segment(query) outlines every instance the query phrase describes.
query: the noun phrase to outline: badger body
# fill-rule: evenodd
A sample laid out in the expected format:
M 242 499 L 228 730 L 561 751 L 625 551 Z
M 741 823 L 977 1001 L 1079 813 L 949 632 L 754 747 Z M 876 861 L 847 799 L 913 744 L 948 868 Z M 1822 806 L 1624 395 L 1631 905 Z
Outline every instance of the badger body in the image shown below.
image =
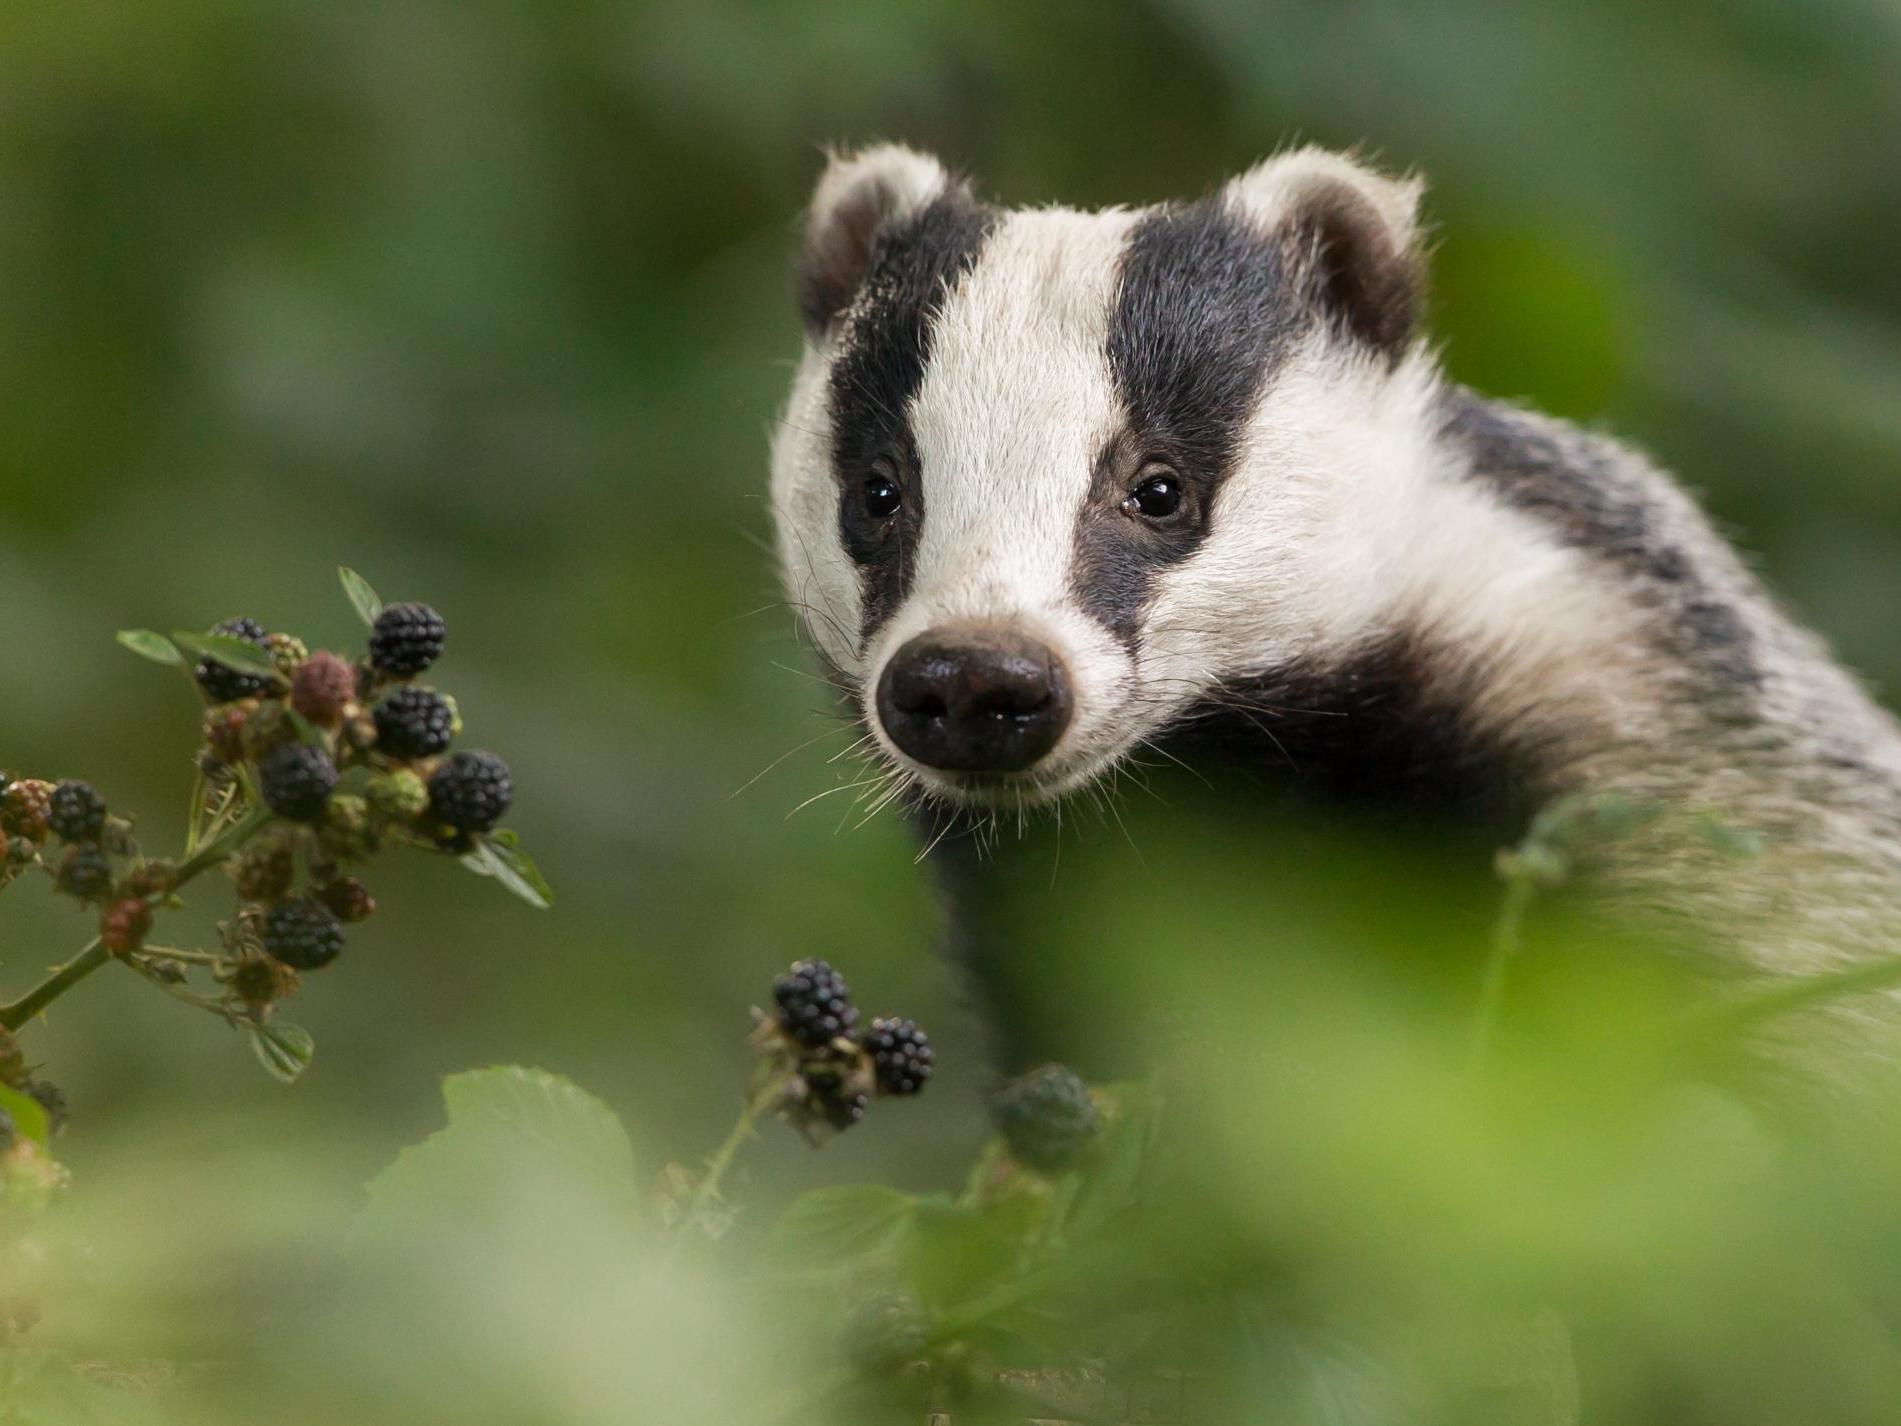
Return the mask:
M 996 210 L 926 156 L 886 147 L 832 161 L 814 197 L 800 273 L 807 341 L 773 451 L 773 496 L 785 582 L 813 642 L 940 851 L 973 964 L 994 986 L 1022 953 L 985 909 L 986 883 L 1008 875 L 1014 837 L 964 838 L 959 830 L 1053 806 L 1153 749 L 1228 791 L 1271 779 L 1345 803 L 1478 830 L 1471 845 L 1512 837 L 1536 809 L 1571 794 L 1613 794 L 1660 813 L 1592 862 L 1600 899 L 1723 972 L 1802 975 L 1889 951 L 1901 871 L 1901 731 L 1815 638 L 1786 617 L 1682 489 L 1639 455 L 1607 438 L 1468 392 L 1447 379 L 1416 329 L 1422 281 L 1416 187 L 1311 148 L 1273 158 L 1197 202 L 1110 211 Z M 1001 1005 L 1008 1059 L 1040 1058 L 1036 1019 Z M 1761 844 L 1740 860 L 1692 830 L 1712 816 Z

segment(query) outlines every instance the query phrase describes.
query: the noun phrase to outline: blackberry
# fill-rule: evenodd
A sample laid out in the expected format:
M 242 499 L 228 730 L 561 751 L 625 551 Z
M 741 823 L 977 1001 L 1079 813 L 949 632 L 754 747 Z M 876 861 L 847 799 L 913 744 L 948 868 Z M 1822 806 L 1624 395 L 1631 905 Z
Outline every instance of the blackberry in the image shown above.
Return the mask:
M 355 878 L 343 878 L 321 887 L 315 895 L 343 923 L 360 922 L 375 912 L 377 904 L 364 883 Z
M 311 822 L 321 816 L 338 781 L 338 773 L 329 755 L 324 749 L 299 743 L 285 743 L 272 750 L 259 765 L 260 786 L 264 801 L 274 813 L 293 821 Z
M 897 1096 L 914 1094 L 920 1091 L 933 1072 L 934 1052 L 925 1033 L 910 1019 L 881 1017 L 873 1020 L 860 1043 L 872 1059 L 877 1086 L 882 1094 Z
M 316 970 L 335 960 L 343 948 L 345 938 L 342 925 L 331 911 L 310 897 L 300 897 L 276 903 L 267 914 L 262 934 L 263 947 L 268 954 L 281 963 L 301 971 Z
M 345 707 L 356 695 L 356 673 L 344 659 L 329 651 L 318 651 L 299 665 L 290 676 L 290 704 L 297 712 L 314 723 L 327 728 L 337 726 Z
M 834 1087 L 819 1095 L 818 1101 L 821 1115 L 827 1125 L 835 1131 L 842 1132 L 859 1122 L 867 1112 L 870 1101 L 866 1093 Z
M 440 766 L 427 781 L 432 819 L 466 835 L 491 830 L 506 812 L 512 799 L 512 783 L 507 765 L 499 758 L 488 752 L 458 752 Z
M 858 1012 L 851 1003 L 849 988 L 840 975 L 824 960 L 810 959 L 798 961 L 774 982 L 779 1024 L 790 1037 L 811 1048 L 821 1048 L 840 1036 L 848 1035 L 857 1022 Z
M 194 676 L 200 687 L 215 704 L 258 695 L 268 687 L 270 680 L 262 676 L 234 669 L 214 659 L 204 658 L 195 665 Z M 210 633 L 241 639 L 256 646 L 262 652 L 269 652 L 268 636 L 262 625 L 252 619 L 240 617 L 226 620 L 213 627 Z
M 114 880 L 113 867 L 107 855 L 95 845 L 75 845 L 68 852 L 58 871 L 57 884 L 61 891 L 86 901 L 97 900 L 110 891 Z
M 62 840 L 72 844 L 97 840 L 103 828 L 106 811 L 105 804 L 91 785 L 83 781 L 67 780 L 55 786 L 48 803 L 47 822 L 50 830 Z
M 292 847 L 282 839 L 256 841 L 242 851 L 232 864 L 238 895 L 243 901 L 272 902 L 287 894 L 295 873 L 295 865 Z
M 435 756 L 447 750 L 453 736 L 454 712 L 446 700 L 433 691 L 410 685 L 399 687 L 377 705 L 373 713 L 379 750 L 392 758 L 405 761 Z
M 1077 1166 L 1101 1130 L 1097 1108 L 1087 1085 L 1069 1068 L 1053 1063 L 1011 1082 L 997 1092 L 992 1101 L 993 1116 L 1013 1158 L 1025 1166 L 1046 1173 L 1060 1173 Z
M 30 1079 L 25 1086 L 25 1092 L 40 1105 L 46 1116 L 49 1135 L 56 1134 L 63 1128 L 68 1116 L 68 1101 L 63 1091 L 52 1082 L 38 1079 Z
M 100 942 L 109 953 L 121 955 L 138 950 L 151 926 L 151 909 L 143 899 L 125 898 L 111 904 L 102 916 L 100 924 Z
M 0 828 L 38 844 L 43 842 L 49 834 L 48 817 L 53 786 L 45 781 L 34 779 L 16 779 L 9 784 L 4 796 L 0 796 Z
M 432 607 L 418 602 L 405 602 L 388 605 L 375 620 L 369 642 L 371 664 L 380 672 L 399 677 L 413 676 L 429 667 L 441 654 L 445 636 L 444 622 Z

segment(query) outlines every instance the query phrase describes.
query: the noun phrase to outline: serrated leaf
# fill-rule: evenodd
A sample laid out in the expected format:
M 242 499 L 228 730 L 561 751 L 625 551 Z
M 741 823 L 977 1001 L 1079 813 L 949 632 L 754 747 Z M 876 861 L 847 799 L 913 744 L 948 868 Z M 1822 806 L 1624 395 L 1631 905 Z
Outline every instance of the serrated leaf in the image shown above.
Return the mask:
M 145 658 L 167 666 L 182 667 L 186 661 L 173 641 L 156 632 L 146 629 L 119 630 L 115 638 L 120 645 Z
M 366 626 L 373 626 L 385 605 L 370 584 L 354 570 L 348 567 L 339 567 L 338 575 L 347 597 Z
M 809 1192 L 793 1203 L 769 1231 L 762 1249 L 766 1262 L 788 1272 L 831 1269 L 895 1252 L 911 1226 L 918 1200 L 894 1189 L 870 1184 L 832 1187 Z
M 292 1083 L 308 1068 L 314 1056 L 314 1041 L 309 1032 L 298 1026 L 279 1022 L 272 1022 L 252 1030 L 253 1048 L 266 1071 L 281 1082 Z
M 390 1209 L 400 1201 L 422 1208 L 451 1187 L 445 1179 L 464 1172 L 492 1177 L 512 1164 L 528 1166 L 551 1179 L 579 1180 L 619 1209 L 638 1210 L 638 1195 L 633 1148 L 617 1116 L 602 1102 L 556 1074 L 514 1066 L 503 1066 L 458 1073 L 443 1080 L 443 1096 L 449 1119 L 446 1127 L 406 1150 L 368 1188 L 372 1210 Z
M 15 1131 L 43 1146 L 48 1142 L 50 1126 L 44 1106 L 25 1092 L 0 1084 L 0 1108 L 11 1120 Z
M 228 635 L 203 635 L 176 631 L 171 637 L 174 644 L 189 653 L 213 660 L 236 671 L 275 679 L 281 676 L 266 651 L 243 639 Z
M 497 832 L 486 837 L 459 858 L 462 865 L 478 875 L 495 879 L 515 895 L 537 909 L 551 909 L 552 891 L 534 863 L 521 849 L 513 833 Z

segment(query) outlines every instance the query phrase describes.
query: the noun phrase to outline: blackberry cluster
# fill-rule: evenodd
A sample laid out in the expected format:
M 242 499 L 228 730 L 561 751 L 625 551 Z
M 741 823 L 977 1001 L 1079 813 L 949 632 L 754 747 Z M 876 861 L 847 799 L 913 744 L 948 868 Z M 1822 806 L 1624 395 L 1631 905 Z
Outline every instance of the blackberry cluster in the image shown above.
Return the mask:
M 235 669 L 214 659 L 204 658 L 194 666 L 194 678 L 214 704 L 258 696 L 270 686 L 270 680 L 262 676 Z M 241 617 L 226 620 L 214 626 L 210 633 L 241 639 L 256 646 L 261 652 L 270 653 L 269 636 L 261 624 L 250 618 Z
M 1012 1157 L 1027 1167 L 1045 1173 L 1062 1173 L 1079 1165 L 1100 1133 L 1100 1115 L 1088 1085 L 1068 1067 L 1052 1063 L 1009 1083 L 992 1097 L 993 1117 Z
M 334 961 L 343 949 L 345 937 L 341 923 L 327 907 L 307 896 L 276 902 L 266 915 L 261 936 L 264 950 L 277 961 L 299 971 L 318 970 Z
M 897 1096 L 914 1094 L 920 1091 L 933 1072 L 934 1052 L 925 1033 L 911 1019 L 879 1017 L 873 1020 L 860 1042 L 871 1057 L 878 1088 L 883 1094 Z
M 291 821 L 313 822 L 322 816 L 339 779 L 338 771 L 329 753 L 322 747 L 293 742 L 281 744 L 266 755 L 258 766 L 261 797 L 271 811 Z
M 389 604 L 375 620 L 369 643 L 370 662 L 378 672 L 399 678 L 411 677 L 429 668 L 441 654 L 445 638 L 445 627 L 440 615 L 428 605 L 416 602 Z
M 411 685 L 403 685 L 394 690 L 377 705 L 373 714 L 378 749 L 388 756 L 402 760 L 415 760 L 435 756 L 447 750 L 453 737 L 455 714 L 447 700 L 433 691 Z
M 916 1094 L 930 1077 L 934 1055 L 927 1036 L 911 1019 L 879 1017 L 859 1032 L 859 1014 L 844 978 L 824 959 L 800 960 L 774 982 L 774 1014 L 762 1017 L 754 1042 L 787 1087 L 779 1109 L 788 1120 L 814 1141 L 851 1127 L 865 1116 L 873 1098 Z
M 800 960 L 775 981 L 774 990 L 780 1024 L 791 1037 L 809 1048 L 822 1048 L 841 1036 L 848 1035 L 857 1022 L 858 1012 L 851 1002 L 849 988 L 841 976 L 824 960 Z
M 96 841 L 104 829 L 106 806 L 93 787 L 84 781 L 68 780 L 56 785 L 50 797 L 47 809 L 47 824 L 53 834 L 69 844 Z

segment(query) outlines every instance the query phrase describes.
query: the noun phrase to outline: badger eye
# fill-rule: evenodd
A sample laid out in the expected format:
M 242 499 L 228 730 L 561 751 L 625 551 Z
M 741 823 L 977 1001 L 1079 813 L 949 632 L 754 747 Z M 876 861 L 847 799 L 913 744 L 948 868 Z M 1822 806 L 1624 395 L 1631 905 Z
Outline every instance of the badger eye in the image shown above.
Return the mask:
M 880 520 L 889 518 L 897 512 L 902 503 L 902 491 L 896 482 L 888 476 L 881 474 L 873 474 L 865 479 L 862 493 L 865 511 L 871 518 Z
M 1183 487 L 1178 476 L 1166 469 L 1155 469 L 1144 476 L 1122 503 L 1121 508 L 1124 514 L 1160 521 L 1172 515 L 1180 508 L 1183 496 Z

